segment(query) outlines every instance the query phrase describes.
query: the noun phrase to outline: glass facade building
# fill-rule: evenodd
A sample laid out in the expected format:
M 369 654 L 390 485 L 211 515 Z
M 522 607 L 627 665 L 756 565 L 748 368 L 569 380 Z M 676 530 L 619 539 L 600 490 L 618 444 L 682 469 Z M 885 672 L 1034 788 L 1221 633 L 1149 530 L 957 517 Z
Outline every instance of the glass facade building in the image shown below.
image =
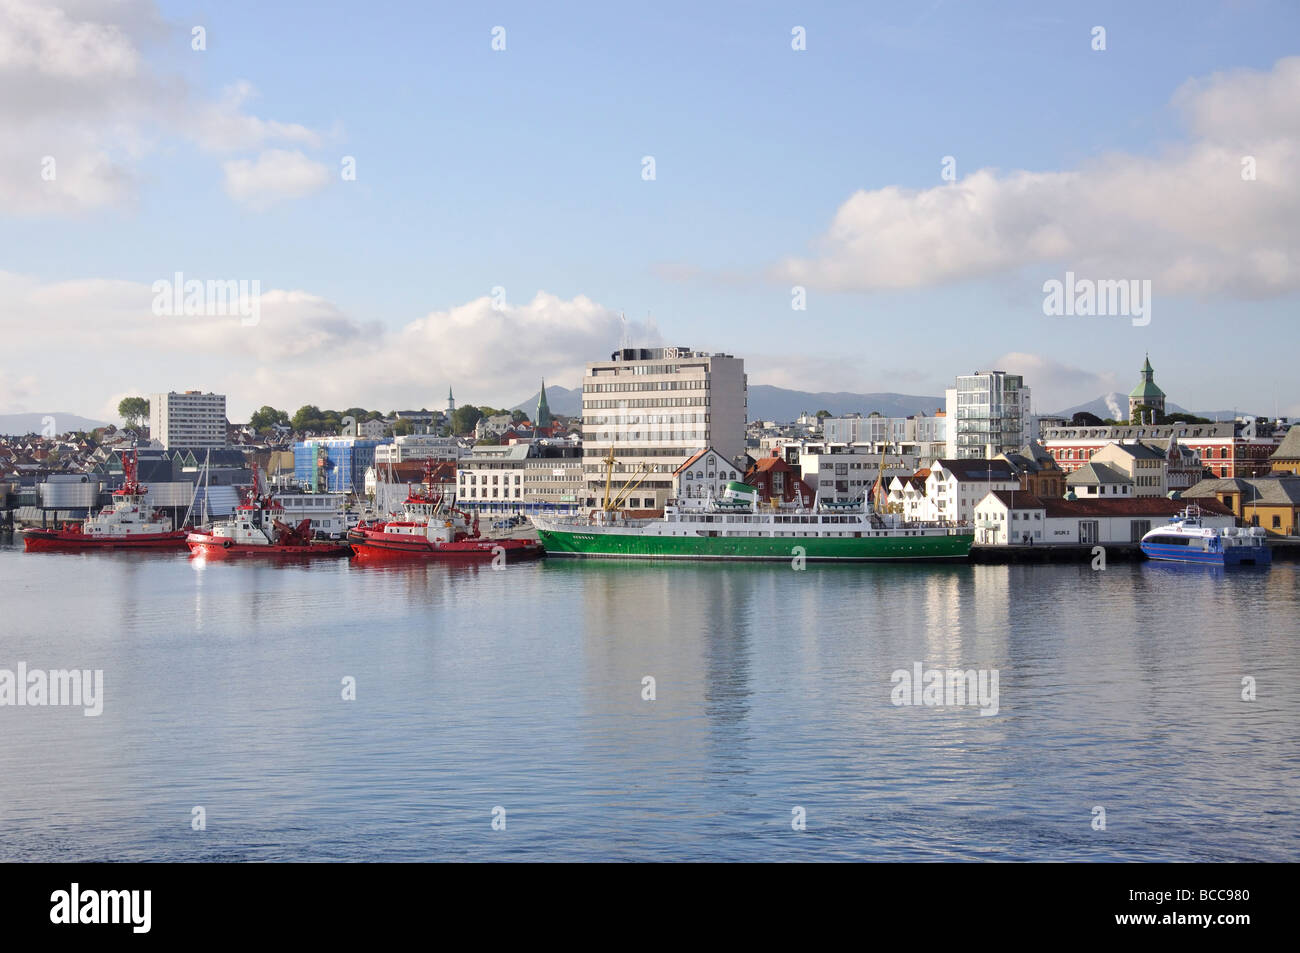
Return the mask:
M 295 482 L 318 492 L 326 491 L 364 493 L 365 471 L 375 463 L 375 448 L 387 441 L 344 437 L 324 438 L 312 438 L 296 443 L 294 449 L 294 472 Z

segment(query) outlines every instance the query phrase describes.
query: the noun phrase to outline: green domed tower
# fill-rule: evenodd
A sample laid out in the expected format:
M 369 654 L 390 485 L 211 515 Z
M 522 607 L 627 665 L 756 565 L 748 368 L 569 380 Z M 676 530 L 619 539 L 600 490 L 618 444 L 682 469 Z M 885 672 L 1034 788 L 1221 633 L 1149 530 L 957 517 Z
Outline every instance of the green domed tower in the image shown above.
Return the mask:
M 1165 394 L 1153 381 L 1154 372 L 1147 355 L 1141 370 L 1142 380 L 1129 394 L 1129 418 L 1132 423 L 1137 407 L 1144 406 L 1152 408 L 1157 411 L 1157 416 L 1163 416 L 1165 409 Z

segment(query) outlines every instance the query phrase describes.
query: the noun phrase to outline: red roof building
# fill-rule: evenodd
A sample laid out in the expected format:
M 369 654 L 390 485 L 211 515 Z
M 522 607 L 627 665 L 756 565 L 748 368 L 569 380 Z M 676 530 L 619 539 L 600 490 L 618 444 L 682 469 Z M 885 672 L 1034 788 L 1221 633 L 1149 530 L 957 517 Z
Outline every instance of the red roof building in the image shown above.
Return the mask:
M 798 474 L 797 470 L 779 456 L 779 451 L 774 450 L 771 456 L 758 459 L 745 471 L 743 482 L 757 488 L 759 503 L 800 503 L 811 506 L 814 498 L 814 491 Z

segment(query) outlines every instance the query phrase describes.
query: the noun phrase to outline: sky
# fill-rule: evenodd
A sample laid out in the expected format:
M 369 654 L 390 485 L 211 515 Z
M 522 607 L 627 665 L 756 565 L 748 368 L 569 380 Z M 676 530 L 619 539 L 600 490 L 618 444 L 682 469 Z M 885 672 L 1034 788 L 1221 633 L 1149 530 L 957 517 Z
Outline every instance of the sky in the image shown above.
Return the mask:
M 401 3 L 0 0 L 0 413 L 63 411 L 111 421 L 122 396 L 192 388 L 226 393 L 234 422 L 260 407 L 442 408 L 450 386 L 459 402 L 511 405 L 547 383 L 578 387 L 583 366 L 626 342 L 728 352 L 744 358 L 750 382 L 809 390 L 941 395 L 958 374 L 994 368 L 1023 374 L 1044 414 L 1134 386 L 1147 353 L 1170 400 L 1185 407 L 1300 416 L 1297 315 L 1300 252 L 1300 5 L 1286 0 L 1124 3 Z M 1132 282 L 1148 308 L 1086 314 L 1045 314 L 1048 282 Z M 245 311 L 230 315 L 159 292 L 179 274 L 189 282 L 246 282 Z

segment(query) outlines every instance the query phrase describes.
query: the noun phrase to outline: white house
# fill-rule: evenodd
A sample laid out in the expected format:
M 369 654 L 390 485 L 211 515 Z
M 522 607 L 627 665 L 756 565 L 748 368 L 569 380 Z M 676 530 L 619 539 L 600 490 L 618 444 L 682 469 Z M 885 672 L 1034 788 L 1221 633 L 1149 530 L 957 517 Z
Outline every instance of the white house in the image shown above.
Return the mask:
M 975 507 L 975 543 L 981 545 L 1034 544 L 1076 542 L 1075 538 L 1068 538 L 1064 530 L 1048 528 L 1046 501 L 1028 493 L 999 490 L 987 494 Z M 1053 532 L 1060 534 L 1053 537 Z
M 1167 454 L 1145 444 L 1134 441 L 1108 444 L 1093 454 L 1090 462 L 1094 466 L 1101 464 L 1124 474 L 1133 485 L 1133 496 L 1167 496 L 1170 488 L 1168 478 L 1169 458 Z
M 1072 491 L 1077 499 L 1130 498 L 1134 496 L 1134 484 L 1127 474 L 1103 463 L 1089 463 L 1069 473 L 1066 479 L 1067 495 Z
M 925 519 L 926 483 L 930 471 L 926 468 L 907 476 L 895 476 L 887 486 L 888 495 L 887 499 L 891 510 L 900 514 L 908 521 L 920 521 Z
M 743 475 L 738 468 L 714 449 L 708 448 L 692 455 L 674 472 L 672 481 L 673 497 L 684 505 L 701 505 L 710 498 L 717 500 L 722 499 L 728 481 L 742 481 Z
M 891 487 L 890 503 L 898 503 L 908 518 L 927 521 L 971 523 L 976 505 L 991 490 L 1018 490 L 1020 480 L 1006 460 L 960 459 L 937 459 L 932 462 L 925 480 L 925 493 L 921 496 L 910 493 L 902 481 L 896 481 L 898 488 L 897 499 Z M 908 514 L 908 504 L 914 507 L 913 514 Z
M 1125 544 L 1136 543 L 1152 528 L 1166 523 L 1183 509 L 1185 502 L 1156 497 L 1065 500 L 1037 497 L 1023 492 L 995 491 L 987 494 L 975 507 L 975 543 L 979 545 Z M 1202 519 L 1205 526 L 1218 529 L 1235 526 L 1233 514 L 1224 507 L 1202 505 Z

